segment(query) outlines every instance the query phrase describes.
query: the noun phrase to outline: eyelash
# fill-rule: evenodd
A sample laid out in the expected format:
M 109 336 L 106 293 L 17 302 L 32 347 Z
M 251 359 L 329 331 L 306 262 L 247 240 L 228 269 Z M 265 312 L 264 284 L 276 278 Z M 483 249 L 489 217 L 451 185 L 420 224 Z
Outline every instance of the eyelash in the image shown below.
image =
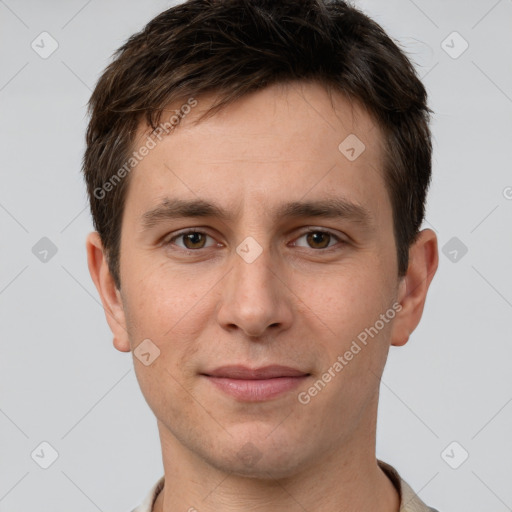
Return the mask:
M 322 229 L 309 228 L 309 229 L 301 233 L 297 238 L 298 239 L 312 233 L 319 233 L 328 235 L 336 240 L 338 244 L 319 249 L 309 248 L 313 251 L 318 252 L 330 252 L 336 249 L 339 243 L 343 244 L 347 243 L 344 240 L 330 231 Z M 174 241 L 188 234 L 197 233 L 204 235 L 213 239 L 213 237 L 206 232 L 199 229 L 192 228 L 179 232 L 172 237 L 163 241 L 162 246 L 169 246 L 174 245 Z M 180 250 L 188 254 L 192 253 L 196 253 L 204 249 L 208 249 L 212 247 L 204 247 L 196 249 L 189 249 L 178 246 Z

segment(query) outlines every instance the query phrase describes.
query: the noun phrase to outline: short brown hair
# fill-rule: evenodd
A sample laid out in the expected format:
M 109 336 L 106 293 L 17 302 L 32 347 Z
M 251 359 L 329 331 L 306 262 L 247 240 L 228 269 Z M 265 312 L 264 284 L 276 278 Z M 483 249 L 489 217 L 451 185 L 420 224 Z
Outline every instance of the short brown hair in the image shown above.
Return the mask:
M 121 222 L 129 179 L 126 171 L 114 185 L 111 178 L 118 177 L 133 149 L 134 137 L 142 120 L 155 130 L 165 107 L 174 102 L 214 91 L 219 98 L 198 121 L 214 114 L 224 106 L 249 93 L 276 83 L 298 80 L 305 81 L 315 80 L 363 105 L 377 122 L 385 137 L 386 156 L 383 165 L 385 182 L 391 200 L 398 261 L 398 274 L 402 275 L 407 271 L 409 247 L 414 241 L 424 217 L 426 194 L 430 182 L 432 149 L 426 91 L 408 58 L 377 23 L 342 0 L 190 0 L 163 12 L 148 23 L 143 30 L 129 38 L 115 54 L 114 59 L 99 79 L 89 103 L 90 120 L 87 131 L 83 166 L 95 229 L 99 232 L 116 286 L 121 287 L 119 271 Z

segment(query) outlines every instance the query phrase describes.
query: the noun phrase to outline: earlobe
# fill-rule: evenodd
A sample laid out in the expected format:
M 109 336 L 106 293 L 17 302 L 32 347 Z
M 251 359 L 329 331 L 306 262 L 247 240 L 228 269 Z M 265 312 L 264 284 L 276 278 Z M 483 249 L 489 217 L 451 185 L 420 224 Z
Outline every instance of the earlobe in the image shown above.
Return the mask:
M 421 231 L 409 251 L 409 264 L 407 272 L 399 284 L 398 299 L 402 307 L 399 313 L 395 318 L 392 330 L 391 344 L 395 346 L 401 346 L 405 344 L 421 319 L 428 290 L 438 266 L 438 256 L 437 237 L 431 229 L 426 229 Z
M 126 320 L 120 293 L 116 286 L 112 275 L 109 268 L 107 260 L 99 234 L 97 232 L 93 232 L 88 235 L 86 242 L 87 255 L 89 272 L 99 294 L 105 313 L 106 319 L 113 334 L 113 343 L 116 349 L 123 352 L 128 352 L 131 350 L 126 326 Z

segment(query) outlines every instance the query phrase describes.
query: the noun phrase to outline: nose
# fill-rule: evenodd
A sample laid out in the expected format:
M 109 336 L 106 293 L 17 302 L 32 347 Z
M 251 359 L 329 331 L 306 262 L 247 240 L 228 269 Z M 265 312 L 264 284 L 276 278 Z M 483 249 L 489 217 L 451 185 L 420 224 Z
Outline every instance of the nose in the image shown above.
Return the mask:
M 292 322 L 292 299 L 293 295 L 285 283 L 278 262 L 272 260 L 270 248 L 264 248 L 254 261 L 242 252 L 234 252 L 232 256 L 232 269 L 226 276 L 217 313 L 217 320 L 224 329 L 231 331 L 238 329 L 253 340 L 262 338 L 269 334 L 275 335 L 280 331 L 288 329 Z

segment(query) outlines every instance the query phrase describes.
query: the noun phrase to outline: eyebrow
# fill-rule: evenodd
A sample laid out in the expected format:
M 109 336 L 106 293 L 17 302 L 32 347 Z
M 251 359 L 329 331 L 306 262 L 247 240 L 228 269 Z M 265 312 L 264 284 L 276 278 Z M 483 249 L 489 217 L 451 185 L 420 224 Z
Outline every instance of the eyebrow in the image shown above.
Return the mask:
M 330 219 L 345 219 L 369 227 L 374 225 L 373 218 L 368 209 L 361 205 L 342 198 L 327 198 L 323 200 L 289 202 L 279 206 L 271 212 L 276 219 L 281 218 L 289 219 L 311 217 Z M 144 213 L 141 217 L 143 229 L 150 229 L 164 221 L 182 218 L 197 218 L 214 217 L 226 222 L 233 221 L 233 215 L 217 205 L 201 199 L 191 200 L 186 200 L 175 198 L 165 198 L 158 206 Z

